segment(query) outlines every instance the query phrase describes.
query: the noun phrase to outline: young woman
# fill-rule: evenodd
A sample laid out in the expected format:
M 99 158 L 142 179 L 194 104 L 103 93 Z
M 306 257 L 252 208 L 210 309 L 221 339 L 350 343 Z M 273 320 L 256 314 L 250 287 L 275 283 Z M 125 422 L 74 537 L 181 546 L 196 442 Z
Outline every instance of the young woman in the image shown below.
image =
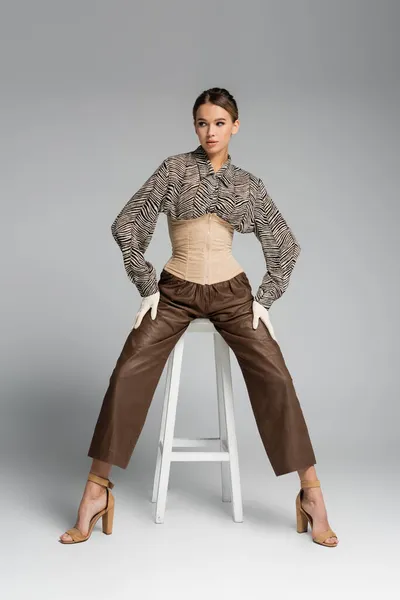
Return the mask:
M 202 92 L 193 106 L 194 126 L 200 145 L 192 151 L 167 157 L 120 211 L 111 226 L 112 233 L 121 250 L 127 274 L 139 291 L 142 301 L 134 326 L 126 340 L 111 376 L 94 431 L 88 454 L 93 459 L 75 525 L 59 538 L 64 543 L 87 541 L 97 520 L 103 517 L 103 532 L 112 533 L 114 498 L 110 490 L 114 486 L 109 479 L 112 464 L 126 469 L 145 421 L 151 401 L 169 354 L 192 320 L 199 317 L 208 317 L 236 355 L 243 374 L 258 429 L 267 454 L 276 475 L 298 471 L 301 487 L 296 499 L 297 532 L 305 532 L 310 522 L 314 542 L 335 548 L 339 540 L 329 526 L 320 484 L 314 467 L 316 460 L 300 404 L 269 318 L 268 310 L 287 288 L 290 276 L 300 252 L 299 243 L 269 195 L 262 180 L 232 163 L 228 148 L 231 136 L 239 131 L 238 109 L 234 97 L 225 89 L 213 88 Z M 233 231 L 255 234 L 260 242 L 268 269 L 254 297 L 246 274 L 231 253 Z M 157 280 L 155 269 L 144 257 L 160 212 L 167 215 L 173 252 Z

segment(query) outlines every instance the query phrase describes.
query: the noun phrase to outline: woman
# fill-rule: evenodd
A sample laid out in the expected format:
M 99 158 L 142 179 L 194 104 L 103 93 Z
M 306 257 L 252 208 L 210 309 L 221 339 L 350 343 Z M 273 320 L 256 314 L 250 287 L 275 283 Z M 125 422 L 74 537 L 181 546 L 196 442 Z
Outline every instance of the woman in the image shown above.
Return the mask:
M 334 548 L 339 541 L 329 526 L 322 493 L 315 469 L 315 457 L 300 404 L 269 319 L 268 309 L 287 289 L 290 277 L 301 247 L 268 193 L 261 179 L 233 164 L 228 149 L 229 139 L 239 131 L 237 102 L 226 89 L 214 88 L 202 92 L 193 106 L 194 125 L 200 144 L 195 150 L 167 157 L 118 214 L 111 227 L 112 233 L 121 250 L 126 271 L 142 297 L 141 307 L 111 376 L 94 431 L 88 454 L 93 459 L 75 526 L 60 537 L 62 543 L 74 543 L 87 540 L 97 520 L 103 517 L 103 531 L 111 534 L 115 499 L 109 490 L 114 486 L 109 479 L 112 464 L 126 468 L 145 421 L 151 401 L 169 354 L 192 320 L 198 317 L 208 317 L 236 355 L 244 377 L 259 433 L 276 476 L 297 470 L 301 485 L 296 501 L 297 532 L 305 532 L 310 522 L 314 542 Z M 231 254 L 233 231 L 256 234 L 266 259 L 267 270 L 254 297 L 246 273 Z M 154 266 L 143 258 L 161 212 L 167 215 L 173 251 L 157 282 Z

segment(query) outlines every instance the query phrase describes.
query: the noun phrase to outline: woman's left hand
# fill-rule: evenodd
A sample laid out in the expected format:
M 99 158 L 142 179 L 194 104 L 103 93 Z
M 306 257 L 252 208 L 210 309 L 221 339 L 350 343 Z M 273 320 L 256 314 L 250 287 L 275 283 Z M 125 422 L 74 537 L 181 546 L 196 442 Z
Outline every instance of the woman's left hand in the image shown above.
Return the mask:
M 253 328 L 257 330 L 258 324 L 260 318 L 264 324 L 265 324 L 272 338 L 277 342 L 272 325 L 270 321 L 268 310 L 258 302 L 254 300 L 252 305 L 253 315 Z

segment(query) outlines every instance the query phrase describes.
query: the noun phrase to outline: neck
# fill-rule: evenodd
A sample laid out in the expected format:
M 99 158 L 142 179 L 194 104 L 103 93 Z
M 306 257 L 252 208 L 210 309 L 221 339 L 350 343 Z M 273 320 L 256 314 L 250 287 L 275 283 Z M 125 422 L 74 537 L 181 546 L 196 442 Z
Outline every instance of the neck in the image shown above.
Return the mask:
M 211 155 L 207 153 L 207 155 L 213 167 L 215 172 L 219 170 L 228 159 L 228 149 L 226 148 L 219 152 Z

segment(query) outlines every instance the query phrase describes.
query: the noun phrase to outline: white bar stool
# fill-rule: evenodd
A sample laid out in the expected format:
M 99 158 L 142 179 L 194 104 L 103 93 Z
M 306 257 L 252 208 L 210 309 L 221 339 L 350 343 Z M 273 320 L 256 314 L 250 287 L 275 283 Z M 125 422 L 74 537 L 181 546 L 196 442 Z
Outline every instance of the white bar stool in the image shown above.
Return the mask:
M 171 461 L 221 461 L 222 501 L 228 502 L 232 501 L 233 521 L 243 523 L 243 514 L 238 455 L 234 413 L 229 346 L 206 317 L 193 320 L 172 351 L 168 359 L 166 383 L 155 474 L 153 487 L 152 500 L 155 504 L 154 519 L 156 523 L 163 523 L 165 513 Z M 214 353 L 216 372 L 219 430 L 219 438 L 197 438 L 191 439 L 174 437 L 175 422 L 185 335 L 192 332 L 201 333 L 213 333 L 214 341 Z M 194 451 L 181 451 L 186 447 L 198 447 L 203 449 Z M 215 441 L 219 441 L 219 451 L 215 450 Z

